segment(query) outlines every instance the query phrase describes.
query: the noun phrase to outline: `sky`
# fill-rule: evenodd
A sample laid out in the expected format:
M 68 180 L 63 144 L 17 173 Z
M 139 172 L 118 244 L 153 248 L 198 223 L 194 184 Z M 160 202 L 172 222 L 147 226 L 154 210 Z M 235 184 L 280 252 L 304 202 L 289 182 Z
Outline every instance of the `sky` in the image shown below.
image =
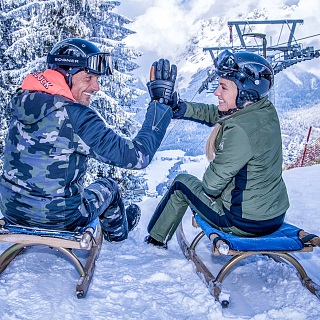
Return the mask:
M 127 37 L 124 41 L 127 45 L 140 51 L 145 55 L 136 61 L 141 67 L 135 71 L 135 75 L 141 76 L 148 75 L 151 63 L 163 57 L 175 63 L 179 54 L 185 49 L 188 40 L 197 28 L 199 21 L 204 20 L 208 20 L 214 17 L 224 18 L 228 21 L 232 21 L 245 20 L 245 13 L 254 11 L 255 9 L 264 10 L 267 14 L 269 20 L 290 19 L 303 19 L 305 24 L 297 26 L 295 34 L 297 39 L 303 38 L 312 35 L 318 34 L 320 29 L 320 7 L 317 0 L 275 0 L 271 1 L 259 0 L 255 1 L 251 0 L 232 0 L 228 1 L 212 0 L 187 0 L 183 1 L 179 0 L 126 0 L 121 2 L 121 5 L 115 9 L 115 12 L 122 14 L 134 21 L 127 27 L 137 33 Z M 320 36 L 308 39 L 308 44 L 315 44 L 315 48 L 320 49 Z M 224 28 L 228 31 L 227 23 Z M 282 31 L 278 28 L 278 33 Z M 308 68 L 313 68 L 313 64 Z
M 73 320 L 77 319 L 92 320 L 110 319 L 115 320 L 235 320 L 295 320 L 320 319 L 320 301 L 303 286 L 293 267 L 278 263 L 268 257 L 258 256 L 243 259 L 223 281 L 222 291 L 224 295 L 230 295 L 230 306 L 226 309 L 222 309 L 219 303 L 215 301 L 194 270 L 193 264 L 184 257 L 174 236 L 168 245 L 168 250 L 163 250 L 147 244 L 143 240 L 147 233 L 146 227 L 161 197 L 144 197 L 139 203 L 142 213 L 141 219 L 136 229 L 131 232 L 127 240 L 117 243 L 104 242 L 97 262 L 93 279 L 85 299 L 76 299 L 75 288 L 78 278 L 78 274 L 74 267 L 55 250 L 39 246 L 29 248 L 12 262 L 0 276 L 0 320 Z M 320 234 L 320 199 L 319 195 L 320 173 L 320 164 L 309 167 L 292 169 L 283 172 L 283 176 L 287 186 L 291 206 L 286 214 L 286 222 L 296 225 L 311 233 Z M 158 183 L 165 181 L 170 169 L 184 154 L 181 150 L 157 152 L 154 159 L 145 171 L 150 193 L 155 190 Z M 295 254 L 313 281 L 320 285 L 320 248 L 315 248 L 312 253 Z M 204 236 L 197 248 L 197 252 L 206 263 L 212 273 L 216 276 L 218 268 L 226 257 L 212 259 L 210 241 Z M 208 163 L 204 155 L 194 158 L 187 158 L 181 169 L 201 178 Z M 188 209 L 183 221 L 186 238 L 190 242 L 199 231 L 191 226 L 191 214 Z M 0 252 L 9 246 L 5 243 L 0 243 Z

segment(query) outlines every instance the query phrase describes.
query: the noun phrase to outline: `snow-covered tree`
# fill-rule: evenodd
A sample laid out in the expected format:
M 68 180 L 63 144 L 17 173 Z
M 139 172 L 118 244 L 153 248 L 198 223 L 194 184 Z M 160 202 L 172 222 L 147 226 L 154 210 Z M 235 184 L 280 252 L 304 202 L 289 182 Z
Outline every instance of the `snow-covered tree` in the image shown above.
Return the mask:
M 111 52 L 114 64 L 114 74 L 111 79 L 106 77 L 101 79 L 101 90 L 94 98 L 93 105 L 99 112 L 111 128 L 121 135 L 129 137 L 136 133 L 138 123 L 133 120 L 131 109 L 134 99 L 142 93 L 131 85 L 133 80 L 130 72 L 139 66 L 133 61 L 140 53 L 124 46 L 123 39 L 133 32 L 125 27 L 131 21 L 124 16 L 114 13 L 113 9 L 121 3 L 117 1 L 93 0 L 22 0 L 18 1 L 10 0 L 0 0 L 0 119 L 1 123 L 0 138 L 3 142 L 3 137 L 7 128 L 7 121 L 10 115 L 7 106 L 12 96 L 21 83 L 24 77 L 31 72 L 44 70 L 46 66 L 46 57 L 54 45 L 61 40 L 71 37 L 76 37 L 86 39 L 94 43 L 104 52 Z M 95 177 L 87 177 L 89 181 Z M 94 169 L 89 171 L 97 173 Z M 118 169 L 114 169 L 117 175 Z M 97 167 L 92 162 L 92 166 Z M 1 144 L 0 153 L 2 154 Z

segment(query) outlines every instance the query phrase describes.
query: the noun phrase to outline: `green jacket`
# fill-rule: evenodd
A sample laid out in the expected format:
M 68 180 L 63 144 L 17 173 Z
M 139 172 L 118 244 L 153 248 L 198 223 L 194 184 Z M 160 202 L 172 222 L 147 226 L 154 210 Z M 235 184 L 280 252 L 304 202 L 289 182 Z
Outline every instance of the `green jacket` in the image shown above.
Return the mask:
M 203 188 L 206 193 L 216 198 L 221 198 L 222 209 L 234 224 L 244 230 L 246 229 L 246 220 L 264 221 L 283 216 L 289 206 L 289 202 L 286 187 L 282 177 L 282 144 L 280 127 L 277 113 L 272 103 L 266 97 L 261 100 L 240 110 L 229 116 L 219 118 L 218 111 L 218 106 L 198 103 L 186 102 L 187 108 L 183 118 L 191 119 L 209 124 L 221 123 L 221 127 L 216 139 L 215 145 L 217 152 L 215 157 L 206 170 L 203 177 Z

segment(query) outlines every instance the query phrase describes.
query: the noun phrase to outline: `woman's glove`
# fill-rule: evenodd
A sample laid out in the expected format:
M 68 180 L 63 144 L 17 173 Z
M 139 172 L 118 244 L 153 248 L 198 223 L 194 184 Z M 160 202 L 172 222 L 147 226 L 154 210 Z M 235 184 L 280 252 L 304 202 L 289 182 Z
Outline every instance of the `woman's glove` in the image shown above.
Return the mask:
M 179 94 L 175 91 L 172 95 L 172 99 L 169 101 L 168 106 L 169 104 L 172 109 L 173 113 L 173 118 L 176 119 L 182 119 L 186 111 L 187 107 L 184 101 L 180 99 L 180 98 Z

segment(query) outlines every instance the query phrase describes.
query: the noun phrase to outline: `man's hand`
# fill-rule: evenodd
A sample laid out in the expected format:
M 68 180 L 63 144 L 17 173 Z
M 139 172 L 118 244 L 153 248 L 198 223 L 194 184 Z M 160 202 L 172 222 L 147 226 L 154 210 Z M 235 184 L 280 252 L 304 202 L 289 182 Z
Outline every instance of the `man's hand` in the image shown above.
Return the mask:
M 177 69 L 176 65 L 172 64 L 170 69 L 170 64 L 169 60 L 164 59 L 160 59 L 160 60 L 153 63 L 150 70 L 150 80 L 147 84 L 151 100 L 156 100 L 162 103 L 167 104 L 171 104 L 172 96 L 174 89 L 175 82 L 177 74 Z

